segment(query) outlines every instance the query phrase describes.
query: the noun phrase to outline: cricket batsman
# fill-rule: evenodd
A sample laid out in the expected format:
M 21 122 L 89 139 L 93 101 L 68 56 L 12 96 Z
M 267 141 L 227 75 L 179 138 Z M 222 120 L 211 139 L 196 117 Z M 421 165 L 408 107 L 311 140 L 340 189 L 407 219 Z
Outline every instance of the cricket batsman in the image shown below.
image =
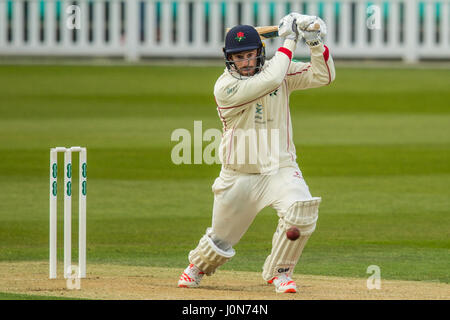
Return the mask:
M 216 269 L 236 255 L 233 247 L 238 243 L 262 209 L 269 206 L 275 209 L 279 217 L 278 224 L 273 236 L 271 253 L 267 257 L 262 268 L 262 277 L 268 283 L 274 285 L 277 293 L 297 293 L 296 283 L 291 278 L 295 267 L 310 236 L 315 230 L 321 198 L 312 196 L 297 163 L 289 105 L 289 96 L 292 91 L 319 87 L 330 84 L 335 78 L 334 64 L 328 48 L 323 43 L 322 37 L 326 32 L 326 26 L 319 17 L 291 13 L 281 19 L 278 28 L 278 35 L 284 39 L 283 46 L 279 48 L 272 59 L 266 61 L 264 46 L 256 29 L 247 25 L 236 25 L 226 35 L 224 51 L 226 68 L 215 84 L 214 91 L 218 114 L 223 124 L 223 134 L 219 150 L 222 166 L 220 174 L 212 186 L 214 197 L 212 224 L 201 238 L 197 246 L 188 254 L 189 264 L 180 277 L 178 287 L 198 287 L 204 275 L 212 275 Z M 291 61 L 298 42 L 303 38 L 309 47 L 312 55 L 309 63 Z M 295 225 L 300 232 L 300 237 L 294 241 L 287 238 L 286 231 Z

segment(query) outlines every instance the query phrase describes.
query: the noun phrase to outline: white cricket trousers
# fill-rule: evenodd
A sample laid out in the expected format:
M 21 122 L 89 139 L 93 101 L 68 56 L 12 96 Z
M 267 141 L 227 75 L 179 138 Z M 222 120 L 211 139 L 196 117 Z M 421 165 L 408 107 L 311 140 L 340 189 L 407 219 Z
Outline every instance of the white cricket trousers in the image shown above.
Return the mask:
M 212 187 L 214 195 L 214 201 L 212 223 L 212 232 L 221 240 L 226 242 L 232 246 L 238 243 L 250 226 L 258 213 L 264 208 L 270 206 L 276 210 L 279 217 L 283 217 L 286 211 L 294 202 L 298 201 L 311 200 L 312 198 L 307 185 L 298 166 L 293 164 L 293 166 L 280 168 L 277 172 L 271 175 L 253 174 L 246 174 L 222 169 L 219 176 L 215 181 Z

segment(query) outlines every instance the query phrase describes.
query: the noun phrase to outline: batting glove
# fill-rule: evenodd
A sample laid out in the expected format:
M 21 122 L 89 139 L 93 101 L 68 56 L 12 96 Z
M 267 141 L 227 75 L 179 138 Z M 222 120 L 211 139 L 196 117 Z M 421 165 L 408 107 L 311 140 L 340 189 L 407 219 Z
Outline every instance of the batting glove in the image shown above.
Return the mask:
M 297 41 L 299 35 L 298 30 L 294 16 L 290 14 L 282 18 L 279 23 L 278 28 L 278 35 L 283 38 L 295 41 Z
M 326 26 L 323 20 L 319 17 L 311 16 L 315 18 L 305 27 L 305 25 L 299 26 L 299 35 L 304 38 L 307 45 L 311 47 L 317 46 L 319 43 L 323 41 L 323 37 L 325 36 L 327 31 Z
M 313 22 L 318 18 L 316 16 L 304 15 L 294 12 L 288 14 L 293 17 L 296 21 L 297 26 L 300 31 L 306 30 L 311 24 Z

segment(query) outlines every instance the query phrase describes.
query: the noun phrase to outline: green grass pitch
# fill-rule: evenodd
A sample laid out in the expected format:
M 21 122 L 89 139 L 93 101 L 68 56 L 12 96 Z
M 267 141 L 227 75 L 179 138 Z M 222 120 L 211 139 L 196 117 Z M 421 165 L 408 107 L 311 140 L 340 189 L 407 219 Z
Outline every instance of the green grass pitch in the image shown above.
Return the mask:
M 87 263 L 107 263 L 185 268 L 189 250 L 193 249 L 210 223 L 213 197 L 211 186 L 220 169 L 220 165 L 173 165 L 170 156 L 174 143 L 170 138 L 173 130 L 184 127 L 192 132 L 195 119 L 203 121 L 203 129 L 221 128 L 212 93 L 214 84 L 224 67 L 139 66 L 0 66 L 0 261 L 48 260 L 49 199 L 49 149 L 56 146 L 86 146 L 88 151 Z M 382 278 L 449 282 L 450 224 L 450 72 L 442 69 L 340 68 L 337 63 L 337 79 L 331 86 L 292 93 L 290 105 L 299 165 L 313 195 L 323 197 L 317 230 L 312 236 L 296 269 L 297 273 L 338 276 L 365 277 L 368 265 L 379 265 Z M 276 213 L 267 207 L 260 214 L 236 248 L 237 255 L 222 268 L 228 270 L 260 271 L 266 256 L 270 251 L 271 239 L 277 223 Z M 62 262 L 62 186 L 60 182 L 59 200 L 58 254 Z M 74 188 L 73 231 L 77 230 L 77 192 Z M 74 186 L 79 174 L 74 170 Z M 72 242 L 78 243 L 75 231 Z M 74 168 L 79 156 L 74 155 Z
M 0 300 L 88 300 L 86 299 L 80 299 L 64 297 L 47 296 L 43 296 L 24 294 L 4 293 L 0 292 Z

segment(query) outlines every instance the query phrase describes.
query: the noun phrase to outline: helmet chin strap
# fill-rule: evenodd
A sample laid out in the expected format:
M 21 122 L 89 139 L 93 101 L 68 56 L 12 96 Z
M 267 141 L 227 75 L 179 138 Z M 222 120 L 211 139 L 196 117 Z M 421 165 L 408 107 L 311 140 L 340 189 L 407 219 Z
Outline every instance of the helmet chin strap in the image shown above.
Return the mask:
M 233 66 L 235 69 L 235 71 L 244 76 L 251 76 L 257 73 L 255 72 L 250 75 L 248 74 L 252 71 L 257 71 L 257 69 L 260 69 L 256 65 L 252 67 L 247 66 L 243 68 L 239 69 L 236 65 L 234 62 Z M 250 63 L 250 60 L 257 60 L 256 56 L 255 58 L 247 59 L 243 59 L 239 61 L 248 60 Z M 242 74 L 244 73 L 247 73 L 247 75 Z M 247 69 L 248 70 L 243 70 L 243 69 Z
M 256 61 L 256 66 L 250 68 L 247 72 L 252 70 L 256 71 L 253 74 L 249 75 L 243 75 L 242 73 L 236 65 L 235 61 L 231 60 L 227 57 L 225 61 L 226 63 L 227 68 L 232 76 L 240 80 L 243 80 L 242 76 L 243 77 L 250 77 L 255 75 L 261 71 L 262 67 L 263 63 L 264 65 L 263 59 L 265 59 L 264 52 L 264 48 L 258 50 L 258 54 L 255 58 L 242 59 L 238 61 L 250 60 L 255 59 Z
M 233 61 L 232 63 L 231 61 L 229 71 L 232 76 L 240 80 L 250 77 L 258 73 L 259 71 L 259 67 L 257 66 L 252 67 L 247 70 L 240 70 Z M 251 71 L 254 71 L 252 74 Z M 248 74 L 244 74 L 244 72 L 246 73 Z M 250 72 L 251 74 L 248 73 Z

